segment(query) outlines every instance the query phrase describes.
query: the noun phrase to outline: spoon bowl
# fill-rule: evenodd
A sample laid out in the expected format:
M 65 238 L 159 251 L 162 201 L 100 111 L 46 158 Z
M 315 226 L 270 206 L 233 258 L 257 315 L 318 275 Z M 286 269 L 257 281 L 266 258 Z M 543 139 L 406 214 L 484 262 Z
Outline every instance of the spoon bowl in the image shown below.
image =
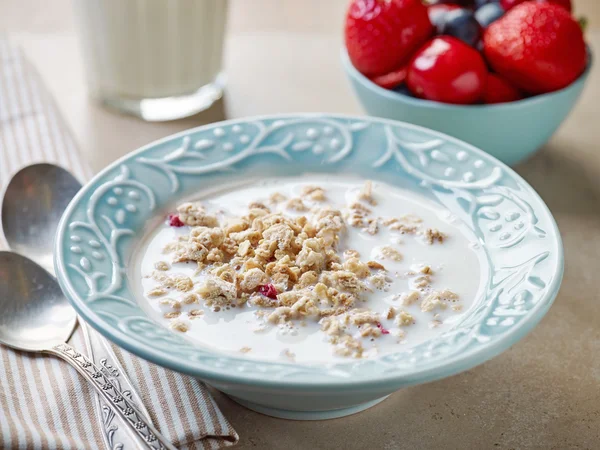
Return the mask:
M 61 217 L 67 206 L 77 192 L 81 189 L 81 185 L 72 174 L 58 166 L 43 163 L 26 167 L 14 175 L 6 189 L 1 212 L 2 226 L 6 240 L 12 250 L 18 253 L 27 255 L 51 273 L 54 273 L 53 264 L 53 244 L 56 231 Z
M 175 449 L 146 418 L 144 414 L 131 399 L 122 392 L 119 385 L 113 384 L 103 371 L 85 356 L 66 343 L 76 326 L 76 313 L 63 294 L 56 279 L 39 265 L 25 257 L 12 252 L 0 252 L 0 343 L 17 350 L 50 354 L 61 358 L 73 366 L 96 390 L 108 406 L 127 424 L 145 447 L 154 450 Z
M 0 252 L 0 342 L 16 349 L 27 351 L 44 351 L 56 345 L 66 342 L 74 330 L 76 322 L 76 313 L 67 300 L 54 277 L 36 263 L 18 254 L 10 252 Z

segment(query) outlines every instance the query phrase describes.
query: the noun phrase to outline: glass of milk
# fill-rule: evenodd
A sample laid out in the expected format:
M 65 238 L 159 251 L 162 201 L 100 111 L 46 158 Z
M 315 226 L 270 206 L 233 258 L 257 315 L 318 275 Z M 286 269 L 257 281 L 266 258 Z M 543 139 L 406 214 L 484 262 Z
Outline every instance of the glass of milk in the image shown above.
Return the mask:
M 92 96 L 105 105 L 140 117 L 149 121 L 159 121 L 172 120 L 189 116 L 208 108 L 222 96 L 224 80 L 222 72 L 222 58 L 228 0 L 74 0 L 89 88 Z

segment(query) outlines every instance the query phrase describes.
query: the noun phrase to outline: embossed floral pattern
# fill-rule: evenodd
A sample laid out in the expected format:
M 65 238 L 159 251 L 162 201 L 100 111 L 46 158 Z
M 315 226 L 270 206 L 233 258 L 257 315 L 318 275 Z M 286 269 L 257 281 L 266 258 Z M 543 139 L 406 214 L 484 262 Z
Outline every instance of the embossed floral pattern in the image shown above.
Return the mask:
M 335 163 L 347 156 L 353 145 L 352 133 L 362 129 L 367 125 L 359 121 L 342 127 L 338 122 L 327 119 L 293 119 L 288 121 L 276 120 L 267 124 L 261 121 L 249 122 L 245 124 L 225 125 L 214 128 L 212 132 L 192 142 L 192 137 L 188 135 L 182 137 L 178 147 L 161 158 L 138 157 L 138 162 L 157 168 L 169 178 L 172 192 L 176 192 L 179 188 L 178 174 L 198 175 L 230 169 L 250 157 L 263 154 L 274 154 L 289 162 L 292 158 L 291 153 L 310 151 L 315 155 L 325 154 L 325 162 Z

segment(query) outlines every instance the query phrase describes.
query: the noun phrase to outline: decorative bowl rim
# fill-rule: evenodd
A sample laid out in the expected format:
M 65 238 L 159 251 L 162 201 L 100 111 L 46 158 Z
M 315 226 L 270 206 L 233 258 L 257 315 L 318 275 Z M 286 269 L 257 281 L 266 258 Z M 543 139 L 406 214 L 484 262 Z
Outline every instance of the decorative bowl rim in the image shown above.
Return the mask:
M 346 48 L 342 47 L 340 54 L 342 65 L 349 76 L 355 78 L 364 86 L 375 94 L 397 102 L 419 107 L 435 109 L 450 110 L 456 109 L 463 110 L 471 110 L 479 112 L 489 110 L 499 111 L 528 106 L 543 102 L 573 89 L 586 81 L 593 65 L 593 54 L 588 45 L 588 58 L 585 70 L 582 73 L 577 79 L 567 86 L 558 90 L 548 93 L 540 94 L 519 100 L 505 103 L 493 104 L 479 104 L 465 105 L 444 103 L 436 101 L 421 99 L 395 93 L 392 91 L 379 86 L 374 83 L 356 69 L 351 62 Z
M 542 319 L 551 306 L 559 291 L 564 271 L 564 255 L 561 237 L 556 223 L 547 206 L 535 190 L 507 165 L 472 145 L 446 134 L 408 123 L 382 118 L 331 113 L 289 113 L 264 115 L 228 120 L 195 127 L 154 141 L 123 156 L 105 168 L 90 180 L 78 193 L 67 208 L 60 222 L 55 242 L 54 265 L 61 288 L 81 317 L 103 335 L 131 353 L 164 367 L 209 381 L 234 383 L 259 387 L 281 387 L 322 391 L 335 387 L 339 389 L 374 389 L 386 383 L 400 385 L 416 384 L 443 378 L 473 368 L 504 351 L 521 339 Z M 556 266 L 550 283 L 543 297 L 529 310 L 526 318 L 520 321 L 494 342 L 477 346 L 427 367 L 404 373 L 379 374 L 373 377 L 356 379 L 340 378 L 328 378 L 324 380 L 274 378 L 253 376 L 243 372 L 230 373 L 194 362 L 177 360 L 167 353 L 153 348 L 147 344 L 141 344 L 116 327 L 103 327 L 96 312 L 87 305 L 69 281 L 63 250 L 71 214 L 76 210 L 95 184 L 127 162 L 158 146 L 192 134 L 220 127 L 263 121 L 276 121 L 288 119 L 353 121 L 398 128 L 424 134 L 466 150 L 481 158 L 492 162 L 514 181 L 520 182 L 537 203 L 551 225 L 548 231 L 552 236 L 556 254 Z M 244 360 L 224 353 L 218 353 L 223 360 L 239 361 Z M 268 361 L 250 360 L 255 365 L 268 364 Z M 290 367 L 303 367 L 303 364 L 281 364 Z M 327 367 L 323 365 L 322 370 L 327 371 Z

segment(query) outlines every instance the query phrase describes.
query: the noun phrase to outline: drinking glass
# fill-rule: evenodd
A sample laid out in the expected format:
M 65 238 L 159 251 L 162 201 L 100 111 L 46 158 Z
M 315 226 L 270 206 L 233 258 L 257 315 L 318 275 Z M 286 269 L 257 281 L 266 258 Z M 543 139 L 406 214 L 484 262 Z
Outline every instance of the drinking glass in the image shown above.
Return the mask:
M 228 0 L 74 0 L 82 50 L 89 89 L 92 96 L 103 104 L 121 111 L 136 115 L 148 121 L 163 121 L 187 117 L 208 108 L 222 96 L 224 81 L 222 70 L 222 58 Z

